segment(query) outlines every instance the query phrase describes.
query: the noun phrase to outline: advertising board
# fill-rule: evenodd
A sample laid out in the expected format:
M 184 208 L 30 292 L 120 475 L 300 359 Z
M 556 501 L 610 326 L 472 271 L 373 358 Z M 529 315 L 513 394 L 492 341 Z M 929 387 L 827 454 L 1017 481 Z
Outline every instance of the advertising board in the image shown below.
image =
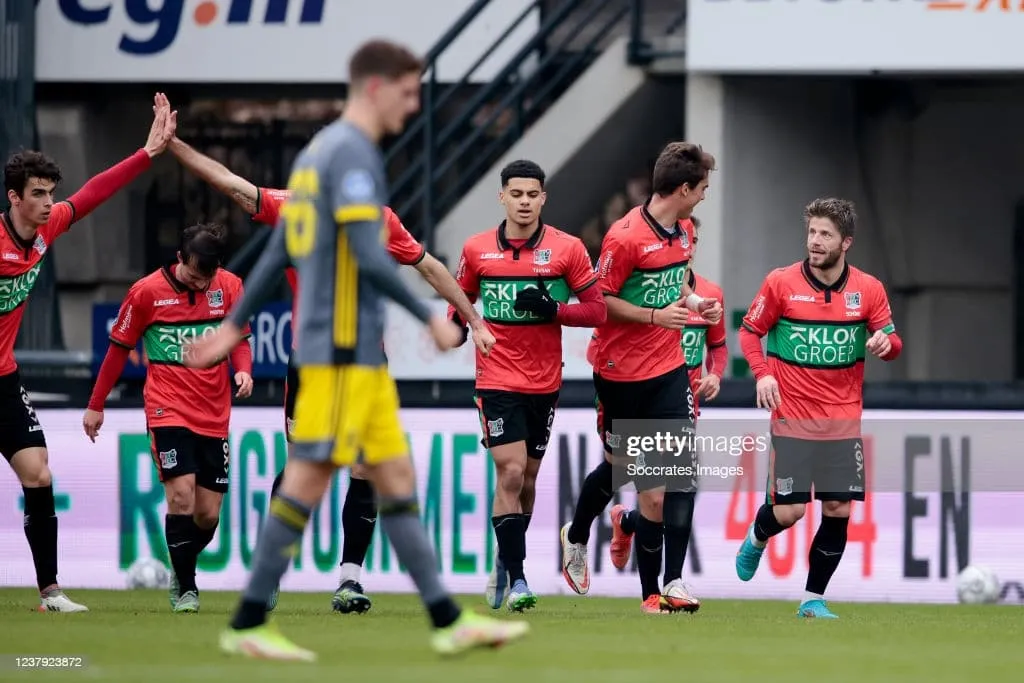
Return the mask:
M 1003 461 L 1016 452 L 1008 437 L 1024 433 L 1024 413 L 913 413 L 877 411 L 866 414 L 864 453 L 869 485 L 867 501 L 855 504 L 846 553 L 828 591 L 834 601 L 955 602 L 954 580 L 959 568 L 971 562 L 991 567 L 1004 582 L 1004 599 L 1024 602 L 1021 584 L 1024 549 L 1014 511 L 1024 499 L 1019 483 L 1022 467 Z M 126 568 L 138 557 L 153 556 L 166 560 L 163 493 L 153 466 L 141 411 L 109 410 L 98 442 L 91 445 L 81 431 L 79 411 L 39 410 L 49 446 L 61 533 L 60 578 L 68 587 L 124 588 Z M 495 555 L 490 510 L 495 478 L 486 450 L 480 446 L 478 417 L 473 410 L 413 410 L 402 411 L 417 470 L 422 515 L 446 582 L 455 591 L 482 594 Z M 695 516 L 695 529 L 683 577 L 702 598 L 800 598 L 804 588 L 808 552 L 820 513 L 814 509 L 795 527 L 772 541 L 753 582 L 740 583 L 733 570 L 735 552 L 764 496 L 767 457 L 745 447 L 731 456 L 742 473 L 725 481 L 703 482 Z M 231 427 L 231 484 L 216 537 L 200 558 L 199 587 L 206 589 L 242 589 L 267 507 L 272 480 L 287 458 L 280 411 L 272 408 L 235 409 Z M 560 574 L 559 527 L 569 520 L 584 477 L 603 455 L 592 410 L 568 409 L 558 412 L 537 487 L 536 506 L 529 531 L 526 569 L 532 589 L 545 596 L 570 592 Z M 303 537 L 302 550 L 284 580 L 285 591 L 333 591 L 341 552 L 341 511 L 348 475 L 338 476 Z M 0 480 L 0 556 L 4 557 L 0 586 L 34 586 L 33 568 L 21 525 L 22 491 L 9 470 Z M 633 570 L 616 571 L 607 559 L 611 531 L 606 513 L 594 525 L 590 545 L 593 596 L 639 597 L 639 583 Z M 364 584 L 371 592 L 405 592 L 415 590 L 378 526 L 366 565 Z M 748 435 L 763 433 L 768 424 L 759 410 L 703 410 L 700 433 L 731 431 L 736 424 Z M 636 494 L 624 488 L 616 499 L 631 505 Z M 994 485 L 1000 466 L 1004 485 Z
M 687 20 L 687 69 L 694 72 L 758 74 L 861 74 L 875 72 L 995 72 L 1018 71 L 1024 67 L 1024 47 L 1018 37 L 1024 24 L 1024 13 L 1012 3 L 986 0 L 889 0 L 880 3 L 855 0 L 689 0 Z
M 385 35 L 424 56 L 470 6 L 472 0 L 383 0 L 355 5 L 337 0 L 158 0 L 49 0 L 37 3 L 36 79 L 41 82 L 345 83 L 348 59 L 360 43 Z M 530 0 L 493 0 L 447 49 L 438 64 L 438 79 L 443 82 L 459 81 L 478 59 L 485 59 L 469 81 L 488 82 L 533 37 L 539 26 L 539 13 L 533 10 L 489 55 L 486 51 L 527 8 Z

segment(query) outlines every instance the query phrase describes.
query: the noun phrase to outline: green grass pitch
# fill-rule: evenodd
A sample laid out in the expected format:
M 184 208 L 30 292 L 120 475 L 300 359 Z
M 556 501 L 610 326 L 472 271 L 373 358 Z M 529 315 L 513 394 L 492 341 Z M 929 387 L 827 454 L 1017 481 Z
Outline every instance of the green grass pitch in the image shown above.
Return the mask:
M 584 683 L 642 681 L 794 683 L 811 680 L 832 683 L 883 681 L 961 682 L 977 679 L 986 683 L 1019 682 L 1024 661 L 1024 614 L 1018 606 L 931 606 L 832 604 L 841 619 L 834 621 L 797 620 L 795 602 L 707 601 L 696 615 L 647 616 L 639 612 L 639 600 L 543 597 L 533 612 L 504 618 L 529 619 L 534 629 L 525 641 L 494 651 L 478 651 L 449 661 L 438 658 L 428 647 L 427 619 L 415 595 L 376 595 L 372 611 L 364 615 L 341 615 L 330 612 L 330 594 L 283 594 L 275 616 L 287 636 L 320 654 L 317 664 L 267 663 L 227 657 L 217 649 L 217 635 L 227 623 L 238 594 L 202 592 L 199 615 L 172 615 L 164 591 L 69 591 L 71 597 L 91 607 L 87 614 L 52 614 L 35 612 L 35 592 L 27 589 L 0 589 L 1 681 L 95 680 L 132 683 L 343 681 L 348 682 Z M 89 660 L 81 671 L 15 670 L 12 656 L 19 655 L 81 655 Z M 491 613 L 480 596 L 461 596 L 462 603 L 482 613 Z

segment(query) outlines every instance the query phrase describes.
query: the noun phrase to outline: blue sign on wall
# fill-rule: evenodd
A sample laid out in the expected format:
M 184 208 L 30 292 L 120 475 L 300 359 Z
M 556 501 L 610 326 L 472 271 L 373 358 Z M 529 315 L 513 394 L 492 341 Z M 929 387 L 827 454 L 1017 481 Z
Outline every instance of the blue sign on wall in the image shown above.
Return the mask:
M 290 302 L 277 302 L 263 306 L 250 322 L 252 334 L 250 342 L 253 353 L 253 376 L 258 379 L 285 378 L 287 374 L 287 365 L 292 343 L 291 318 L 292 314 Z M 109 346 L 109 334 L 117 318 L 120 305 L 116 303 L 99 303 L 93 305 L 92 328 L 93 374 L 97 374 Z M 142 378 L 146 375 L 141 341 L 122 372 L 122 379 Z

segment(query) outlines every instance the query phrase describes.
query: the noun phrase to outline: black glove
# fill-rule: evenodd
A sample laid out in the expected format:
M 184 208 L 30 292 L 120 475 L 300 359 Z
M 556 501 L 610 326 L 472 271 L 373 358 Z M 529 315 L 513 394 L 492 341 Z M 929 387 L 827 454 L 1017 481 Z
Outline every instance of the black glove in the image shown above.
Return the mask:
M 556 317 L 558 310 L 558 302 L 551 297 L 542 279 L 538 277 L 536 288 L 523 289 L 518 292 L 514 306 L 514 310 L 518 312 L 530 312 L 544 320 L 552 320 Z

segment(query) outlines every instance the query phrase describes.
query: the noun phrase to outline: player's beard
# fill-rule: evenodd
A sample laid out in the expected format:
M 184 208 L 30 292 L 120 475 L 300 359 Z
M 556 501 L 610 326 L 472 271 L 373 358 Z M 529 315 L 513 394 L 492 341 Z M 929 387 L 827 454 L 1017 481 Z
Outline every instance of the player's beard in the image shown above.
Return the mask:
M 831 251 L 827 251 L 823 254 L 813 253 L 809 253 L 812 265 L 822 270 L 828 270 L 834 267 L 838 262 L 842 253 L 841 247 Z M 816 258 L 820 259 L 820 263 L 815 263 Z

